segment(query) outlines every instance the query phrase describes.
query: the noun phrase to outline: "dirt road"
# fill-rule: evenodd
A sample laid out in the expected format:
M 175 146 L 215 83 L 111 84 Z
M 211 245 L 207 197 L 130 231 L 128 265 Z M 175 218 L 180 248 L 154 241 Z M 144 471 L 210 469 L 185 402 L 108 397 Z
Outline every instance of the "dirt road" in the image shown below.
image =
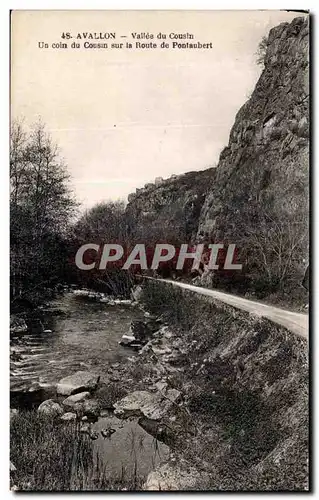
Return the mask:
M 240 297 L 215 290 L 200 287 L 176 281 L 168 280 L 157 280 L 160 281 L 164 281 L 173 285 L 207 296 L 214 298 L 239 309 L 243 310 L 255 315 L 267 318 L 278 324 L 283 326 L 292 332 L 304 338 L 308 339 L 308 314 L 297 313 L 268 305 Z

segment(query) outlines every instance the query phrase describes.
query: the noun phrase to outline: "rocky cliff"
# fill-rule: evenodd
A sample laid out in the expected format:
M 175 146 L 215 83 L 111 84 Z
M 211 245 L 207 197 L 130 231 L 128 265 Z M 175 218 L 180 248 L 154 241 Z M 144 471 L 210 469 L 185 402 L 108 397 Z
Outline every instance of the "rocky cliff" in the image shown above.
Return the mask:
M 270 207 L 283 215 L 295 213 L 298 218 L 306 218 L 307 206 L 308 165 L 309 161 L 308 139 L 309 85 L 308 79 L 309 65 L 308 59 L 309 41 L 309 28 L 306 18 L 296 18 L 290 23 L 281 24 L 270 31 L 266 44 L 267 48 L 264 58 L 264 69 L 250 98 L 237 113 L 234 124 L 231 130 L 228 145 L 221 153 L 218 165 L 215 186 L 207 195 L 200 215 L 197 238 L 202 239 L 209 236 L 234 236 L 236 226 L 242 228 L 241 221 L 251 209 L 257 206 Z
M 307 233 L 308 204 L 309 124 L 308 116 L 309 110 L 309 20 L 305 17 L 299 17 L 288 23 L 283 23 L 271 30 L 261 46 L 264 51 L 261 58 L 264 68 L 251 96 L 238 112 L 231 130 L 228 144 L 221 153 L 217 168 L 199 172 L 188 173 L 165 183 L 145 190 L 129 202 L 127 210 L 133 220 L 132 231 L 140 237 L 147 226 L 155 239 L 167 240 L 188 238 L 193 241 L 219 241 L 235 243 L 240 248 L 244 271 L 249 283 L 254 282 L 252 289 L 256 288 L 257 277 L 264 277 L 259 284 L 261 289 L 269 288 L 269 293 L 285 286 L 301 282 L 306 265 L 308 244 Z
M 196 238 L 199 218 L 206 195 L 212 188 L 215 176 L 215 169 L 211 168 L 203 171 L 191 172 L 178 176 L 173 176 L 166 180 L 159 179 L 153 184 L 147 184 L 144 188 L 129 196 L 129 202 L 126 211 L 126 215 L 129 222 L 130 233 L 136 238 L 151 243 L 155 241 L 176 242 L 187 242 Z

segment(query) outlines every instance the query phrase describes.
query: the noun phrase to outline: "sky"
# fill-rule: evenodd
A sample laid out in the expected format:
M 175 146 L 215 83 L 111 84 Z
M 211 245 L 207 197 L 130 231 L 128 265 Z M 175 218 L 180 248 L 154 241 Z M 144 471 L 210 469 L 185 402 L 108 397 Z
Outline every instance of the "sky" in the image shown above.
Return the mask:
M 41 119 L 58 145 L 68 167 L 77 199 L 87 208 L 100 201 L 126 199 L 128 194 L 154 179 L 215 166 L 221 151 L 227 144 L 230 131 L 237 112 L 251 94 L 262 69 L 256 63 L 256 50 L 261 39 L 272 27 L 284 22 L 290 22 L 298 13 L 279 11 L 44 11 L 16 11 L 12 12 L 11 75 L 11 116 L 15 119 L 22 119 L 27 127 Z M 156 37 L 158 33 L 173 34 L 190 33 L 195 39 L 177 41 L 211 43 L 211 49 L 135 49 L 132 33 L 154 33 L 155 39 L 138 41 L 161 43 Z M 73 35 L 89 33 L 116 32 L 116 40 L 100 40 L 109 45 L 108 49 L 85 49 L 82 45 L 86 40 L 75 40 L 82 44 L 80 49 L 69 48 L 73 40 L 61 39 L 62 32 Z M 132 42 L 133 48 L 110 48 L 112 42 L 119 43 Z M 52 48 L 52 43 L 68 42 L 68 48 Z M 39 48 L 39 42 L 47 43 L 50 48 Z

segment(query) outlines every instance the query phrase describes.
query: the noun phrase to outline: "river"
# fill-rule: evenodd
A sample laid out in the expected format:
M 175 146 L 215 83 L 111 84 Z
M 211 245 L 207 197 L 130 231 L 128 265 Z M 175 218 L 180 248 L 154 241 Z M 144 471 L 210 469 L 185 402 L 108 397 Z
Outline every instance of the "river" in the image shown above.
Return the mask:
M 11 335 L 11 350 L 22 358 L 11 362 L 11 398 L 12 406 L 21 406 L 21 394 L 26 396 L 22 400 L 27 402 L 30 387 L 40 384 L 45 387 L 54 385 L 62 378 L 79 370 L 91 370 L 100 374 L 102 382 L 107 380 L 107 366 L 113 363 L 124 363 L 129 356 L 136 356 L 135 352 L 119 345 L 119 341 L 124 333 L 128 332 L 131 321 L 143 318 L 143 313 L 137 308 L 130 305 L 111 305 L 95 302 L 68 292 L 50 305 L 62 310 L 64 314 L 58 317 L 48 314 L 43 316 L 42 321 L 46 333 L 32 327 L 27 333 Z M 116 430 L 110 439 L 104 439 L 99 433 L 99 438 L 92 443 L 95 449 L 103 459 L 104 464 L 114 473 L 137 466 L 137 472 L 144 476 L 155 467 L 157 463 L 168 456 L 168 448 L 148 434 L 138 425 L 137 421 L 121 421 L 109 413 L 94 423 L 94 429 L 98 431 L 110 426 Z

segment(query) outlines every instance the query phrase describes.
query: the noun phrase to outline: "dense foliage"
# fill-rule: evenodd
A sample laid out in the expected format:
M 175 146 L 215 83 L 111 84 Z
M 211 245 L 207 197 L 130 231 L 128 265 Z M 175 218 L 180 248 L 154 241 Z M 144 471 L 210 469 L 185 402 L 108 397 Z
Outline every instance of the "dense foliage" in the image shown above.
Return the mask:
M 40 122 L 35 125 L 31 131 L 26 130 L 21 123 L 13 122 L 11 130 L 10 170 L 10 229 L 11 239 L 10 244 L 11 298 L 13 305 L 21 300 L 36 301 L 45 289 L 49 289 L 62 280 L 66 271 L 66 239 L 69 227 L 75 212 L 76 205 L 69 186 L 69 176 L 62 158 L 60 157 L 58 149 L 46 131 L 44 125 Z

